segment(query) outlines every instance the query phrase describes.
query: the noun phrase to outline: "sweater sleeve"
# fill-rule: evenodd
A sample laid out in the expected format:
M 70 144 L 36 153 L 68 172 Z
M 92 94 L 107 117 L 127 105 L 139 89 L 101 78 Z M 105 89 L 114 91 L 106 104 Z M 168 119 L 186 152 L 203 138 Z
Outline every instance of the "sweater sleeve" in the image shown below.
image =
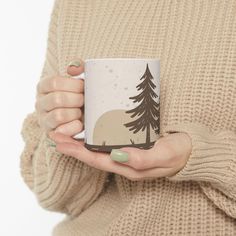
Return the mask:
M 23 122 L 21 133 L 25 145 L 20 157 L 20 169 L 23 180 L 29 188 L 35 195 L 39 205 L 48 210 L 60 212 L 73 216 L 80 214 L 83 210 L 93 203 L 105 187 L 107 180 L 108 173 L 91 167 L 75 158 L 56 152 L 55 147 L 50 146 L 51 140 L 41 128 L 38 123 L 36 110 L 26 116 Z M 57 17 L 59 10 L 59 1 L 56 1 L 52 12 L 49 30 L 48 44 L 45 63 L 43 69 L 41 77 L 54 75 L 58 73 L 57 52 L 56 40 L 57 22 Z
M 212 131 L 206 126 L 198 123 L 183 123 L 181 124 L 171 125 L 165 128 L 164 135 L 171 132 L 185 132 L 190 136 L 192 143 L 192 151 L 188 160 L 184 168 L 182 169 L 174 175 L 166 178 L 172 181 L 186 181 L 190 180 L 197 181 L 205 195 L 218 207 L 231 217 L 236 218 L 236 135 L 235 131 L 228 130 Z

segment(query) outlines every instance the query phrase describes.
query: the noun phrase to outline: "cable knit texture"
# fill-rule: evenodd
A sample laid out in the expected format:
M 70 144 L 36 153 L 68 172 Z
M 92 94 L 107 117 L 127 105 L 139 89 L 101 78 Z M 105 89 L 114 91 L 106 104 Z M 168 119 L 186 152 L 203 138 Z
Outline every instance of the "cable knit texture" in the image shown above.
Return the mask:
M 185 167 L 173 176 L 140 181 L 132 181 L 117 174 L 112 174 L 93 168 L 74 158 L 56 152 L 54 147 L 49 147 L 50 140 L 38 125 L 36 112 L 32 111 L 26 118 L 22 127 L 22 136 L 26 145 L 21 155 L 21 174 L 26 184 L 35 195 L 40 205 L 47 210 L 64 213 L 66 218 L 52 229 L 52 236 L 150 236 L 189 235 L 214 236 L 236 236 L 236 0 L 230 0 L 131 0 L 56 0 L 52 11 L 48 37 L 48 44 L 45 62 L 40 79 L 55 75 L 67 76 L 66 69 L 69 62 L 76 58 L 129 57 L 138 57 L 161 58 L 161 89 L 160 100 L 161 108 L 160 127 L 162 136 L 171 132 L 186 132 L 191 138 L 193 148 Z

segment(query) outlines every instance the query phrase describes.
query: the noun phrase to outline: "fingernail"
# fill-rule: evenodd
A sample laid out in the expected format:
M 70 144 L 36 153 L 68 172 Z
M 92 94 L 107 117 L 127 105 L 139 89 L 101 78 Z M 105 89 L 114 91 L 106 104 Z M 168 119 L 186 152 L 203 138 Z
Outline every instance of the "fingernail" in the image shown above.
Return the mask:
M 120 150 L 118 149 L 112 149 L 111 153 L 110 154 L 111 159 L 118 162 L 127 162 L 128 160 L 128 153 Z
M 56 147 L 56 145 L 54 144 L 49 144 L 48 146 L 52 147 Z
M 79 61 L 72 61 L 68 64 L 69 68 L 71 66 L 79 67 L 81 64 L 81 62 Z
M 47 146 L 51 146 L 55 147 L 56 145 L 56 144 L 51 138 L 47 138 L 46 141 Z

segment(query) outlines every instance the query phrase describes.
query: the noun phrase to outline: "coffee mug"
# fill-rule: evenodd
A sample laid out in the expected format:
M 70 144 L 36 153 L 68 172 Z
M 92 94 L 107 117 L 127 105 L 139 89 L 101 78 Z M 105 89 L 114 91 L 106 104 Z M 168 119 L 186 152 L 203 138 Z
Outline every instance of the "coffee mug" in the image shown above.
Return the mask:
M 84 130 L 80 133 L 74 136 L 75 139 L 84 139 L 84 144 L 87 149 L 94 151 L 109 152 L 113 149 L 124 147 L 133 147 L 145 149 L 151 148 L 159 137 L 160 123 L 160 60 L 156 58 L 93 58 L 84 60 L 84 73 L 73 78 L 84 80 Z

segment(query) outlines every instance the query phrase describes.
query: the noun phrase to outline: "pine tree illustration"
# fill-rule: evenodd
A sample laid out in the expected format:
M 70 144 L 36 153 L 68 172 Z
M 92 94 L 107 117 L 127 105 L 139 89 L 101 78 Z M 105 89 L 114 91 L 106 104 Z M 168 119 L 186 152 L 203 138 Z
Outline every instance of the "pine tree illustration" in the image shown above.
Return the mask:
M 159 104 L 152 98 L 156 98 L 159 96 L 152 90 L 157 86 L 152 82 L 153 78 L 153 77 L 149 69 L 148 64 L 146 66 L 146 70 L 144 74 L 140 79 L 140 80 L 144 80 L 138 85 L 136 87 L 138 91 L 141 90 L 140 94 L 128 98 L 133 99 L 133 103 L 135 103 L 140 102 L 140 103 L 137 107 L 130 110 L 126 111 L 126 113 L 132 113 L 131 118 L 137 116 L 139 117 L 135 120 L 131 122 L 124 124 L 124 126 L 128 127 L 131 132 L 132 130 L 134 134 L 141 130 L 144 131 L 146 128 L 146 144 L 149 145 L 150 143 L 150 127 L 155 130 L 156 134 L 158 132 L 159 128 L 159 112 L 160 114 Z

